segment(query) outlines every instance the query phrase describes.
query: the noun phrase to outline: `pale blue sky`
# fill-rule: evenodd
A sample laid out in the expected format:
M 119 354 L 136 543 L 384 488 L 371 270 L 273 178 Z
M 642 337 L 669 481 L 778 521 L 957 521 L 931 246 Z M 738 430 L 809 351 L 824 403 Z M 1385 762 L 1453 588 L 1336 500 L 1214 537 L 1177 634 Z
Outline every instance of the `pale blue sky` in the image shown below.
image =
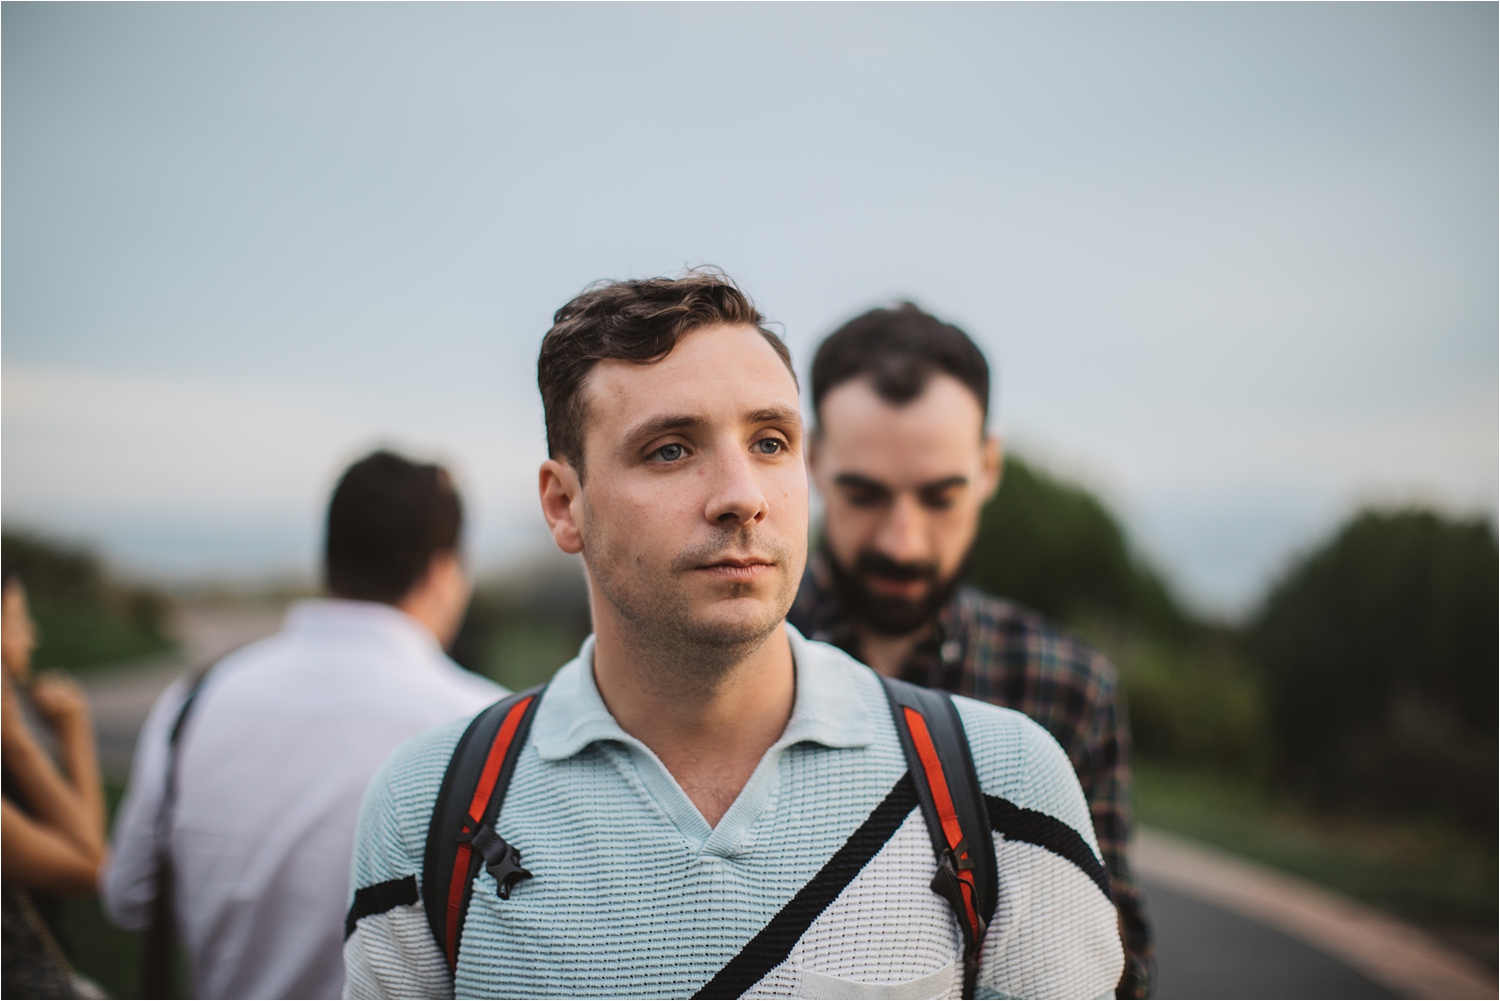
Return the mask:
M 475 559 L 493 566 L 540 543 L 534 470 L 543 453 L 533 360 L 551 311 L 591 280 L 722 264 L 779 320 L 803 368 L 820 336 L 866 305 L 906 296 L 967 327 L 998 369 L 997 422 L 1011 443 L 1102 490 L 1143 546 L 1202 607 L 1243 611 L 1286 560 L 1362 502 L 1418 500 L 1494 517 L 1497 479 L 1497 25 L 1495 4 L 639 5 L 68 5 L 3 5 L 3 504 L 5 521 L 93 541 L 131 571 L 177 578 L 311 570 L 325 495 L 342 464 L 381 440 L 447 459 L 460 471 L 475 515 Z

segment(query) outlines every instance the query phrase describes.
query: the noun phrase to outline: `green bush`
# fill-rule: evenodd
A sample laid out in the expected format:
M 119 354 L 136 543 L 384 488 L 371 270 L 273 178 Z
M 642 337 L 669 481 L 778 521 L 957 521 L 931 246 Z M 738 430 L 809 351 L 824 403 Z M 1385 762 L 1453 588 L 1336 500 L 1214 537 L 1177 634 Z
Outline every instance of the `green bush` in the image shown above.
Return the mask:
M 1149 638 L 1113 644 L 1132 726 L 1133 742 L 1138 756 L 1217 769 L 1259 780 L 1265 776 L 1269 754 L 1264 698 L 1258 681 L 1244 660 L 1231 636 L 1208 637 L 1194 643 Z
M 1497 664 L 1500 660 L 1500 567 L 1494 530 L 1482 520 L 1456 521 L 1423 511 L 1365 512 L 1352 519 L 1329 542 L 1296 563 L 1269 593 L 1247 629 L 1199 622 L 1179 606 L 1159 575 L 1135 556 L 1121 525 L 1095 496 L 1011 457 L 1000 490 L 983 515 L 972 564 L 972 580 L 982 588 L 1035 609 L 1084 635 L 1118 665 L 1139 756 L 1234 773 L 1311 804 L 1390 814 L 1448 816 L 1483 830 L 1494 830 L 1497 810 Z
M 1134 554 L 1118 521 L 1089 491 L 1054 479 L 1015 456 L 1006 457 L 1001 488 L 983 513 L 971 565 L 971 578 L 978 587 L 1027 606 L 1062 624 L 1103 618 L 1155 635 L 1186 639 L 1195 628 L 1157 573 Z
M 1454 521 L 1426 511 L 1368 512 L 1358 515 L 1328 543 L 1295 565 L 1269 594 L 1251 629 L 1253 648 L 1265 676 L 1279 783 L 1307 800 L 1332 805 L 1358 804 L 1388 811 L 1439 810 L 1490 831 L 1496 823 L 1497 660 L 1500 656 L 1500 558 L 1493 529 L 1483 521 Z
M 1159 575 L 1134 554 L 1119 521 L 1087 490 L 1062 482 L 1015 456 L 1007 457 L 1002 487 L 983 513 L 971 565 L 971 578 L 978 587 L 1040 612 L 1056 623 L 1074 630 L 1111 657 L 1120 671 L 1135 746 L 1140 754 L 1260 774 L 1266 757 L 1263 706 L 1255 678 L 1245 669 L 1233 633 L 1197 622 L 1181 608 Z

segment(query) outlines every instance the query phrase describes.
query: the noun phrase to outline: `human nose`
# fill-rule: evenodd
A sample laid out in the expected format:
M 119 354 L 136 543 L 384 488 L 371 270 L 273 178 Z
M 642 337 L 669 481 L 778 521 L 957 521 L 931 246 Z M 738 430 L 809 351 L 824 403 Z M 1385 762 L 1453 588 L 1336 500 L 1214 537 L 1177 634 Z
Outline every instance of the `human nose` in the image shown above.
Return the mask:
M 757 480 L 749 457 L 738 453 L 738 448 L 725 452 L 713 465 L 710 474 L 714 479 L 705 511 L 706 517 L 712 524 L 747 527 L 763 520 L 768 512 L 768 502 Z
M 923 561 L 926 557 L 923 515 L 914 497 L 903 493 L 895 497 L 873 540 L 876 550 L 898 563 L 910 563 Z

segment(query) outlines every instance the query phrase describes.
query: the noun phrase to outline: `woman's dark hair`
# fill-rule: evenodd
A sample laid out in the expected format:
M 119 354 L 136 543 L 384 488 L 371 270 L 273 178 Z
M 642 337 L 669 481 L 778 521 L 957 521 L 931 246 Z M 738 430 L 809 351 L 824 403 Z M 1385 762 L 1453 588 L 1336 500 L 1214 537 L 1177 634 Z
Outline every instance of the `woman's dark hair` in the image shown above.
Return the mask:
M 720 270 L 700 267 L 676 278 L 597 282 L 558 310 L 543 340 L 538 361 L 538 383 L 543 402 L 549 456 L 569 463 L 582 475 L 586 402 L 582 395 L 586 377 L 597 361 L 618 358 L 643 365 L 663 360 L 686 334 L 701 328 L 726 324 L 743 324 L 757 327 L 797 381 L 786 345 L 765 326 L 765 320 L 747 296 Z
M 333 494 L 328 511 L 325 554 L 326 589 L 336 597 L 395 603 L 407 594 L 427 570 L 434 555 L 457 549 L 462 526 L 462 503 L 448 473 L 437 465 L 416 463 L 383 449 L 359 460 L 343 474 Z
M 923 392 L 933 373 L 948 373 L 973 392 L 987 420 L 990 394 L 990 370 L 983 353 L 963 331 L 928 314 L 909 301 L 896 306 L 875 309 L 854 318 L 826 338 L 819 347 L 812 365 L 812 392 L 815 414 L 820 415 L 821 402 L 830 390 L 857 377 L 868 376 L 880 397 L 897 406 L 910 402 Z

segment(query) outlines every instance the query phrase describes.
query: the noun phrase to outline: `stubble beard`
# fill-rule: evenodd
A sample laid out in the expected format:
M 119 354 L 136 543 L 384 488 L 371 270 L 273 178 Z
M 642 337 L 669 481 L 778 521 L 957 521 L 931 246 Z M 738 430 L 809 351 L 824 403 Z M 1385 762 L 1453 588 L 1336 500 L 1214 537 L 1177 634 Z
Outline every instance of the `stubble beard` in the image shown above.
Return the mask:
M 794 553 L 785 543 L 765 537 L 749 529 L 726 529 L 711 539 L 679 554 L 668 564 L 649 564 L 610 546 L 585 562 L 606 601 L 617 611 L 626 628 L 626 636 L 646 674 L 647 683 L 665 695 L 700 696 L 713 694 L 782 624 L 795 596 L 799 575 L 791 572 Z M 692 574 L 724 553 L 748 551 L 773 561 L 778 572 L 774 597 L 761 614 L 720 618 L 695 612 L 688 582 Z M 752 598 L 765 583 L 731 583 L 728 598 Z
M 943 578 L 934 563 L 900 564 L 877 552 L 864 550 L 857 554 L 853 567 L 845 567 L 826 545 L 824 551 L 835 589 L 846 614 L 875 634 L 890 637 L 906 636 L 921 629 L 933 620 L 947 604 L 966 575 L 972 559 L 972 549 L 953 574 Z M 877 593 L 867 584 L 867 578 L 874 575 L 885 575 L 904 580 L 924 580 L 928 586 L 922 596 L 914 599 L 899 598 Z

